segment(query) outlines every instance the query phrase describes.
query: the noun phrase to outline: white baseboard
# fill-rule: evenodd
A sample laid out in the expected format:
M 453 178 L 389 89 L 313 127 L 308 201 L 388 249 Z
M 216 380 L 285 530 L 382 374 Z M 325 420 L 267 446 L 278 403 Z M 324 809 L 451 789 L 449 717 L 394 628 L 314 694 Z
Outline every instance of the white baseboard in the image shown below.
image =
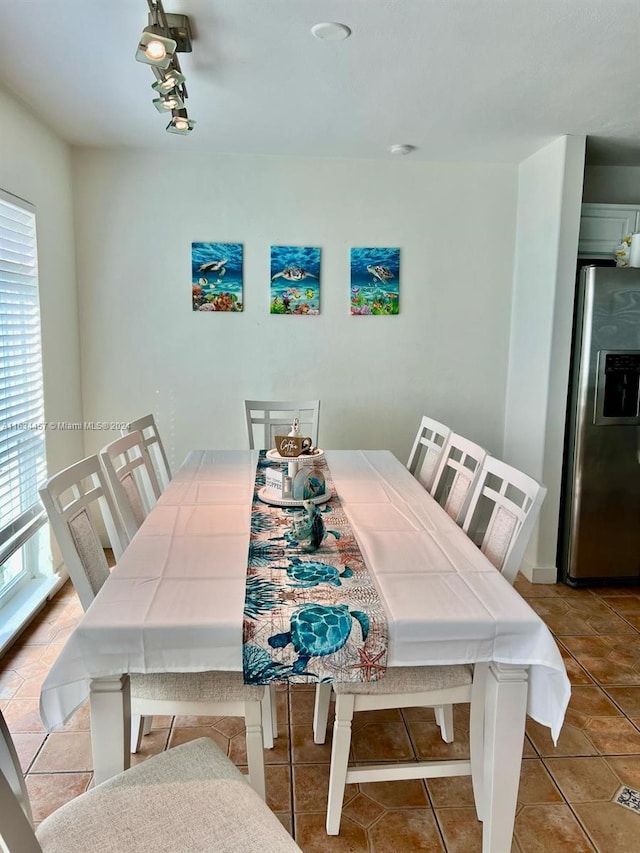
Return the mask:
M 532 566 L 525 563 L 521 567 L 520 571 L 531 583 L 538 584 L 555 584 L 557 581 L 557 576 L 558 572 L 555 566 L 548 567 Z

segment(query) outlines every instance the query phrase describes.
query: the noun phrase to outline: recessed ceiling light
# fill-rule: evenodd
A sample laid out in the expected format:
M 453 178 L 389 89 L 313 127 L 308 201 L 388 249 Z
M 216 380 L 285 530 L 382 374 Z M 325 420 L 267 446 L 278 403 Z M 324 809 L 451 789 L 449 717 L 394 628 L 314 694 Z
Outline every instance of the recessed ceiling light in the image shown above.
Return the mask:
M 410 153 L 415 150 L 415 146 L 407 144 L 395 144 L 390 147 L 390 153 L 397 155 L 406 155 Z
M 321 40 L 327 40 L 332 41 L 343 40 L 347 38 L 351 35 L 351 29 L 344 24 L 332 22 L 325 22 L 314 25 L 311 29 L 313 36 Z

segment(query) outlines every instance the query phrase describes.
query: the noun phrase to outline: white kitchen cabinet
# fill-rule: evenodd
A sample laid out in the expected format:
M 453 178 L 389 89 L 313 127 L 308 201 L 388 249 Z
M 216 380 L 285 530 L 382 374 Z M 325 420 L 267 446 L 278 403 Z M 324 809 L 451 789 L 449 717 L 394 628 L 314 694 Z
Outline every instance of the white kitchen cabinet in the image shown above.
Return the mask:
M 640 230 L 640 205 L 620 205 L 587 203 L 582 205 L 578 251 L 578 257 L 613 259 L 614 250 L 624 237 Z

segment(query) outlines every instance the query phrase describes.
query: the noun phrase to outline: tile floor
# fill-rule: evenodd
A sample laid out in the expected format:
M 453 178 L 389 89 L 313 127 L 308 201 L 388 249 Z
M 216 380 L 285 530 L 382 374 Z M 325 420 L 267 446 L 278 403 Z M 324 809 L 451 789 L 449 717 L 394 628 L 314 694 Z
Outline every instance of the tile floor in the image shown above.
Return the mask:
M 610 588 L 575 591 L 563 585 L 533 586 L 520 577 L 515 586 L 552 629 L 564 655 L 574 691 L 558 747 L 554 748 L 547 729 L 528 721 L 512 853 L 583 853 L 629 853 L 640 850 L 640 815 L 612 802 L 621 784 L 640 790 L 640 589 Z M 266 754 L 268 803 L 306 853 L 318 851 L 394 851 L 447 851 L 451 853 L 480 852 L 481 825 L 476 821 L 468 778 L 351 785 L 347 790 L 340 836 L 328 838 L 324 830 L 330 747 L 314 745 L 311 733 L 313 689 L 297 687 L 278 691 L 281 732 L 275 748 Z M 63 730 L 46 736 L 37 712 L 40 683 L 82 613 L 71 585 L 67 584 L 0 661 L 0 705 L 15 739 L 25 769 L 36 822 L 91 785 L 92 775 L 88 710 L 83 706 Z M 442 743 L 430 709 L 364 713 L 354 722 L 353 751 L 360 761 L 468 755 L 468 707 L 456 707 L 456 743 L 449 745 Z M 203 735 L 212 737 L 241 768 L 246 762 L 242 722 L 231 718 L 157 718 L 136 762 L 168 747 Z

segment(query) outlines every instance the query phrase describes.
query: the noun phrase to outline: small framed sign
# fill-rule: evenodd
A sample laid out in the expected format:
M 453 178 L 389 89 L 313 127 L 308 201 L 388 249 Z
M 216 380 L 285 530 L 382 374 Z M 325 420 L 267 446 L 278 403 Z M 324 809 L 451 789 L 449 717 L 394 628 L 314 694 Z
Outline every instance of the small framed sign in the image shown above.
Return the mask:
M 270 493 L 279 497 L 280 498 L 284 497 L 285 485 L 285 473 L 281 470 L 271 468 L 267 468 L 265 474 L 265 484 L 266 488 Z
M 287 458 L 295 458 L 310 450 L 312 446 L 312 441 L 310 437 L 292 436 L 277 436 L 276 434 L 275 439 L 276 449 L 280 456 Z

